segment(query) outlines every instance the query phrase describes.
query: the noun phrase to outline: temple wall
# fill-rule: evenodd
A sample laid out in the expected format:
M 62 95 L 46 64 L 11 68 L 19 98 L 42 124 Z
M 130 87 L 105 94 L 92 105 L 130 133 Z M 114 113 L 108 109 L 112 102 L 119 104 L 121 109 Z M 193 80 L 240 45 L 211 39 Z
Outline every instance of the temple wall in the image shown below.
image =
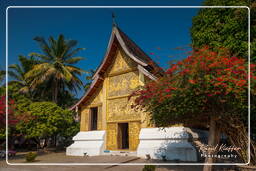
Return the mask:
M 129 100 L 129 96 L 134 90 L 140 86 L 143 86 L 145 82 L 148 78 L 145 78 L 143 74 L 139 72 L 137 68 L 137 64 L 129 58 L 120 50 L 118 50 L 115 57 L 114 61 L 106 72 L 104 76 L 104 81 L 102 87 L 98 88 L 94 96 L 85 104 L 83 106 L 81 110 L 81 124 L 80 131 L 89 131 L 90 125 L 90 107 L 98 107 L 98 124 L 97 126 L 98 130 L 106 130 L 107 134 L 106 139 L 106 149 L 111 150 L 118 150 L 118 123 L 128 123 L 129 127 L 129 150 L 135 151 L 139 143 L 139 133 L 141 128 L 149 127 L 149 119 L 148 115 L 144 112 L 140 111 L 136 111 L 130 107 L 134 104 L 133 103 L 134 97 Z
M 81 116 L 80 127 L 80 131 L 89 131 L 90 125 L 90 108 L 94 107 L 98 107 L 98 112 L 97 129 L 99 130 L 103 130 L 104 121 L 103 120 L 104 116 L 102 115 L 106 113 L 102 111 L 103 107 L 104 96 L 103 91 L 103 87 L 100 87 L 96 92 L 92 98 L 85 104 L 83 106 L 81 110 Z
M 106 75 L 107 79 L 107 104 L 106 102 L 107 108 L 106 112 L 107 130 L 107 142 L 106 146 L 108 150 L 118 150 L 118 137 L 119 139 L 118 132 L 120 131 L 118 128 L 118 123 L 128 123 L 129 127 L 129 150 L 135 151 L 137 147 L 139 142 L 139 134 L 141 126 L 141 111 L 136 111 L 130 107 L 133 103 L 133 98 L 129 100 L 129 97 L 132 92 L 142 84 L 143 79 L 139 77 L 139 72 L 137 69 L 137 65 L 121 51 L 119 50 L 116 55 L 116 57 L 112 65 L 109 69 Z
M 136 97 L 130 97 L 131 93 L 153 80 L 150 79 L 157 71 L 144 56 L 143 52 L 124 34 L 114 27 L 112 33 L 108 48 L 107 53 L 97 73 L 95 83 L 83 100 L 78 102 L 74 107 L 79 110 L 81 122 L 80 131 L 73 139 L 74 143 L 67 147 L 66 154 L 73 156 L 88 156 L 121 154 L 124 151 L 130 151 L 125 155 L 129 154 L 138 156 L 142 158 L 161 159 L 187 161 L 197 161 L 197 154 L 196 150 L 190 142 L 191 138 L 187 129 L 179 125 L 176 126 L 172 125 L 164 130 L 158 128 L 150 122 L 150 115 L 145 111 L 137 110 L 132 107 Z M 146 67 L 141 66 L 145 62 L 150 65 Z M 133 56 L 139 55 L 141 59 Z M 160 76 L 159 72 L 156 76 Z M 127 51 L 125 54 L 123 50 Z M 130 55 L 128 58 L 126 54 Z
M 144 111 L 144 113 L 142 110 L 141 115 L 141 123 L 142 121 L 141 126 L 141 128 L 151 128 L 155 127 L 150 121 L 150 117 L 149 113 L 148 113 Z M 143 75 L 142 78 L 143 81 L 141 81 L 141 84 L 144 85 L 148 83 L 149 82 L 154 81 L 152 80 L 151 79 L 147 77 L 142 74 Z
M 130 147 L 129 147 L 131 151 L 136 151 L 137 147 L 139 143 L 139 132 L 140 134 L 141 123 L 139 122 L 129 122 L 129 143 Z
M 81 111 L 80 127 L 80 131 L 88 131 L 89 130 L 88 126 L 89 118 L 89 109 L 83 107 Z

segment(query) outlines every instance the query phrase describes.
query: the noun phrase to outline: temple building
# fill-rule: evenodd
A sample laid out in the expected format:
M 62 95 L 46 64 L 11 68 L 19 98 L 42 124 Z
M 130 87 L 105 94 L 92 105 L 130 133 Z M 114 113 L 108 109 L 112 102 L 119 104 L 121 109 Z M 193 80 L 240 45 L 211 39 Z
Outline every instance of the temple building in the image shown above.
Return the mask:
M 153 80 L 157 81 L 159 77 L 163 76 L 164 72 L 148 55 L 117 26 L 113 24 L 112 32 L 104 59 L 103 60 L 93 76 L 93 80 L 90 87 L 85 94 L 71 109 L 77 111 L 80 115 L 80 132 L 73 138 L 74 143 L 67 148 L 66 155 L 81 156 L 87 155 L 91 156 L 108 154 L 114 152 L 126 152 L 144 158 L 149 157 L 155 159 L 165 156 L 168 160 L 197 161 L 197 154 L 195 149 L 188 140 L 190 136 L 183 127 L 170 127 L 163 130 L 157 128 L 150 124 L 149 115 L 145 112 L 132 110 L 133 98 L 128 99 L 132 92 L 142 86 L 147 82 Z

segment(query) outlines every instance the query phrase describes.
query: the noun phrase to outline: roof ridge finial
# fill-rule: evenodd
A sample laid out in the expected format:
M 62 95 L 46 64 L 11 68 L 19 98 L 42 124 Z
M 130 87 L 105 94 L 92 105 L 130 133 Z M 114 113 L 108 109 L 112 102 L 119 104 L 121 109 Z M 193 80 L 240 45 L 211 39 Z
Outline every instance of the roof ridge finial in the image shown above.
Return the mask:
M 116 20 L 116 16 L 114 12 L 112 12 L 112 24 L 115 28 L 117 25 Z

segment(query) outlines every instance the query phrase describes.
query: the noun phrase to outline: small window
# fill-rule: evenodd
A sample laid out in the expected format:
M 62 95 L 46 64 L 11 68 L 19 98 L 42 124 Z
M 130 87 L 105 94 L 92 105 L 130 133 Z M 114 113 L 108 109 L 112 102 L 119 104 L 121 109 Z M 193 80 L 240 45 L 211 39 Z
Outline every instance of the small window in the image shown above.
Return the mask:
M 90 130 L 97 130 L 97 126 L 98 114 L 98 108 L 96 107 L 92 108 L 91 109 L 91 113 L 90 111 L 91 115 L 91 125 L 90 123 L 91 127 L 90 125 Z

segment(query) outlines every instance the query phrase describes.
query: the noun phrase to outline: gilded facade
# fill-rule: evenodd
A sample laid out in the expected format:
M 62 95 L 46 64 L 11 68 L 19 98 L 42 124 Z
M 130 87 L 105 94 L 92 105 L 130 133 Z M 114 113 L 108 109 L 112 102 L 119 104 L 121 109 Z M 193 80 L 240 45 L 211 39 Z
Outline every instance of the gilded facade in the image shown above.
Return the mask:
M 151 127 L 149 123 L 149 117 L 144 111 L 136 111 L 131 107 L 133 103 L 134 97 L 128 100 L 132 92 L 144 85 L 146 81 L 156 78 L 149 72 L 154 71 L 155 67 L 153 66 L 150 58 L 131 40 L 118 28 L 114 27 L 112 33 L 109 47 L 108 48 L 106 56 L 94 75 L 93 81 L 91 86 L 85 95 L 74 107 L 79 107 L 80 119 L 80 131 L 89 131 L 106 130 L 106 137 L 105 150 L 124 150 L 135 151 L 139 143 L 139 134 L 141 128 Z
M 128 100 L 129 95 L 140 86 L 142 85 L 139 75 L 139 71 L 135 67 L 135 63 L 128 58 L 121 50 L 118 50 L 113 63 L 107 72 L 105 76 L 103 86 L 99 87 L 98 89 L 88 102 L 83 105 L 81 109 L 81 131 L 90 131 L 91 120 L 90 111 L 91 108 L 96 107 L 98 108 L 97 130 L 105 130 L 105 128 L 107 132 L 106 143 L 106 149 L 111 150 L 119 150 L 119 145 L 117 144 L 121 141 L 118 137 L 118 123 L 128 123 L 129 144 L 129 148 L 126 150 L 136 150 L 137 146 L 139 142 L 139 133 L 141 126 L 141 119 L 142 111 L 134 111 L 131 107 L 133 100 Z M 105 123 L 106 127 L 103 126 Z

